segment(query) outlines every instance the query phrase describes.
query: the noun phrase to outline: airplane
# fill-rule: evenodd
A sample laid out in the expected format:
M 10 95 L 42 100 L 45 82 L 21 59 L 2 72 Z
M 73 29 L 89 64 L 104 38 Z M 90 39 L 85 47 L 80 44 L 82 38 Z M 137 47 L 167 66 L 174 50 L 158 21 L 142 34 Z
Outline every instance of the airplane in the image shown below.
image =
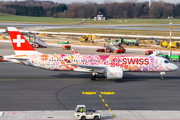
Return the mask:
M 124 55 L 82 55 L 73 50 L 74 54 L 70 55 L 62 54 L 43 54 L 35 50 L 18 30 L 17 28 L 13 27 L 8 27 L 9 34 L 11 38 L 11 41 L 16 55 L 12 55 L 4 56 L 5 59 L 10 61 L 32 66 L 37 67 L 43 68 L 51 70 L 60 70 L 73 71 L 86 72 L 91 73 L 91 80 L 95 81 L 98 74 L 102 74 L 107 77 L 105 78 L 108 79 L 122 79 L 123 77 L 123 73 L 126 72 L 159 72 L 162 80 L 164 79 L 163 75 L 167 72 L 177 70 L 178 68 L 175 64 L 166 59 L 162 57 L 154 56 L 146 56 Z

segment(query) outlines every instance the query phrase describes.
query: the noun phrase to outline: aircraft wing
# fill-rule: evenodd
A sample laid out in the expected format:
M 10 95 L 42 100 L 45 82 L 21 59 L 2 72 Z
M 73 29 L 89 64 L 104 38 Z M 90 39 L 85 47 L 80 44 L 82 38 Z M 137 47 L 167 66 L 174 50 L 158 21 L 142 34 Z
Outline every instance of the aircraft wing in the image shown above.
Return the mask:
M 3 57 L 9 59 L 22 60 L 28 60 L 28 57 L 25 56 L 24 58 L 24 56 L 22 57 L 12 55 L 8 55 Z
M 105 66 L 92 65 L 83 65 L 71 64 L 72 65 L 79 67 L 91 69 L 105 69 L 107 67 Z
M 11 55 L 9 56 L 3 56 L 5 60 L 13 62 L 18 62 L 16 63 L 24 62 L 28 60 L 28 57 L 15 57 Z
M 11 57 L 13 58 L 9 57 L 11 58 L 7 58 L 10 59 L 21 60 L 19 61 L 23 60 L 28 60 L 28 58 L 16 58 L 18 57 L 15 58 Z

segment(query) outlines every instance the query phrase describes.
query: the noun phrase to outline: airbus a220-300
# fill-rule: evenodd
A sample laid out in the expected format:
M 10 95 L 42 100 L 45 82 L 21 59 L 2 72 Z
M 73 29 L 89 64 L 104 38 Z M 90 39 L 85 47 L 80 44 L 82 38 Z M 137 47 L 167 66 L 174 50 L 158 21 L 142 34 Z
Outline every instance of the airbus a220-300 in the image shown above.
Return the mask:
M 10 33 L 11 40 L 15 53 L 15 55 L 4 56 L 6 60 L 7 60 L 33 66 L 47 69 L 52 70 L 67 70 L 71 71 L 88 72 L 92 74 L 91 79 L 91 80 L 95 80 L 96 79 L 96 75 L 101 74 L 103 74 L 108 79 L 122 79 L 123 77 L 123 73 L 126 72 L 156 72 L 163 73 L 165 72 L 177 70 L 178 68 L 175 64 L 164 58 L 156 56 L 146 56 L 124 55 L 88 55 L 74 54 L 70 55 L 62 54 L 43 54 L 35 50 L 24 37 L 15 27 L 8 27 L 9 35 Z M 160 77 L 163 79 L 163 76 Z

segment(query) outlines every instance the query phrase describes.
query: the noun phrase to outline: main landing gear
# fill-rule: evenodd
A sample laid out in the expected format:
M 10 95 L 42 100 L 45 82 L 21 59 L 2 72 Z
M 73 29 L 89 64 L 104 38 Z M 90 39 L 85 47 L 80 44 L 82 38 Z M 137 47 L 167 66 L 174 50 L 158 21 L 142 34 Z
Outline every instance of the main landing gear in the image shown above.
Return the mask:
M 162 80 L 166 79 L 162 76 L 165 75 L 165 72 L 160 72 L 161 78 L 160 76 L 161 80 Z
M 91 80 L 94 81 L 96 80 L 96 73 L 92 73 L 91 76 Z

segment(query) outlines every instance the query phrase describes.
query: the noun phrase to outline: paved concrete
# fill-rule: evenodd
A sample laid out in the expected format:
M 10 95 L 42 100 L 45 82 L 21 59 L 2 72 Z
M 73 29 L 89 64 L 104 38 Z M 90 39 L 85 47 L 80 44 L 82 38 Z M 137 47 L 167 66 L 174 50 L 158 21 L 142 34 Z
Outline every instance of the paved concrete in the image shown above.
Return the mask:
M 100 110 L 96 111 L 101 113 L 101 119 L 111 120 L 115 119 L 115 120 L 119 119 L 117 120 L 180 120 L 180 111 L 130 111 L 114 110 L 111 112 L 110 112 L 106 110 Z M 66 111 L 5 111 L 1 117 L 0 115 L 0 120 L 50 120 L 60 120 L 64 119 L 71 120 L 75 120 L 74 116 L 74 111 L 70 110 Z M 116 117 L 112 116 L 113 113 Z
M 88 109 L 96 109 L 102 111 L 103 119 L 133 119 L 150 119 L 148 120 L 157 119 L 179 119 L 180 103 L 180 86 L 179 88 L 180 80 L 180 70 L 170 72 L 165 75 L 166 80 L 162 81 L 159 78 L 159 73 L 124 73 L 124 78 L 121 80 L 106 80 L 103 76 L 99 75 L 96 81 L 90 81 L 90 74 L 70 71 L 51 71 L 28 66 L 9 62 L 0 62 L 0 111 L 5 112 L 3 116 L 0 116 L 0 120 L 14 120 L 18 119 L 23 120 L 31 119 L 35 120 L 40 119 L 57 119 L 74 119 L 72 115 L 74 109 L 77 104 L 85 104 Z M 10 43 L 0 44 L 0 53 L 14 54 Z M 51 52 L 53 51 L 59 53 L 68 52 L 66 51 L 61 51 L 57 48 L 51 47 L 47 49 L 38 49 L 38 51 Z M 87 94 L 82 94 L 82 92 L 94 92 L 96 93 L 91 95 Z M 115 94 L 108 95 L 100 92 L 114 92 Z M 113 118 L 111 114 L 114 114 L 118 117 Z M 180 63 L 176 63 L 179 67 L 180 67 Z M 82 48 L 78 49 L 83 52 Z M 109 109 L 113 112 L 108 111 Z M 69 110 L 64 112 L 64 110 Z
M 169 26 L 169 24 L 161 25 L 163 24 L 151 25 L 62 25 L 46 24 L 38 24 L 22 23 L 12 23 L 0 22 L 0 27 L 23 27 L 25 29 L 34 29 L 36 28 L 49 29 L 66 28 L 95 28 L 110 29 L 108 28 L 113 29 L 118 29 L 135 30 L 145 30 L 162 31 L 169 31 L 169 28 L 154 28 L 142 27 L 145 26 Z M 180 29 L 178 28 L 172 28 L 172 31 L 180 31 Z M 180 26 L 179 24 L 173 24 L 173 26 Z
M 0 97 L 1 95 L 0 104 L 0 110 L 16 111 L 17 110 L 73 110 L 77 104 L 85 104 L 88 108 L 93 109 L 105 110 L 108 109 L 102 101 L 103 98 L 112 110 L 180 110 L 179 102 L 180 96 L 180 86 L 179 88 L 180 80 L 179 71 L 170 72 L 165 75 L 166 80 L 162 81 L 159 78 L 159 73 L 124 73 L 124 78 L 121 80 L 106 80 L 103 76 L 99 75 L 96 81 L 90 81 L 90 74 L 86 73 L 75 72 L 69 71 L 51 71 L 32 67 L 18 64 L 14 63 L 5 62 L 1 62 L 0 65 L 2 69 L 0 69 Z M 112 95 L 102 95 L 102 98 L 99 97 L 100 92 L 116 92 Z M 96 95 L 85 95 L 81 92 L 96 92 Z M 180 67 L 180 63 L 176 64 Z

